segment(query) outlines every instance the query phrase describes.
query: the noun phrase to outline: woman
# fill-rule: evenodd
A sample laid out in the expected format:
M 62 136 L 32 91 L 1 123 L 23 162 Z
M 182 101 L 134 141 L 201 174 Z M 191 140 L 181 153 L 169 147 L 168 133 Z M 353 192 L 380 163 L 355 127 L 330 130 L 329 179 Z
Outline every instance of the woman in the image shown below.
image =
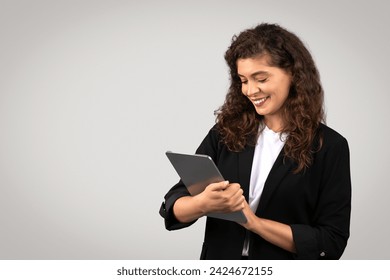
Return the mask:
M 159 213 L 165 218 L 166 229 L 171 230 L 187 227 L 209 212 L 230 212 L 243 210 L 248 222 L 243 224 L 207 217 L 205 235 L 201 259 L 339 259 L 345 249 L 349 235 L 351 200 L 351 188 L 348 144 L 345 138 L 324 124 L 323 93 L 318 72 L 311 55 L 297 36 L 277 25 L 271 24 L 261 24 L 254 28 L 246 30 L 234 38 L 224 57 L 230 69 L 231 84 L 223 106 L 217 111 L 216 124 L 209 132 L 199 147 L 196 153 L 210 155 L 227 181 L 211 184 L 200 195 L 190 196 L 182 181 L 175 185 L 166 195 Z

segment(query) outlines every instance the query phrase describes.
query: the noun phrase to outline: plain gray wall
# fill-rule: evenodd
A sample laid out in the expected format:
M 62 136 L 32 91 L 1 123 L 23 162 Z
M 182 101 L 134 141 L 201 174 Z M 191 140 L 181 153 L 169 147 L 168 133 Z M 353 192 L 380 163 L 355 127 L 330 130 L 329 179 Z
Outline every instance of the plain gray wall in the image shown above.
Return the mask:
M 234 34 L 262 22 L 278 23 L 300 36 L 312 53 L 320 71 L 326 97 L 327 123 L 346 137 L 350 143 L 353 192 L 351 237 L 343 259 L 390 259 L 388 202 L 390 193 L 387 173 L 390 166 L 390 155 L 388 147 L 390 110 L 388 66 L 390 62 L 389 5 L 387 1 L 244 1 L 108 1 L 0 0 L 0 259 L 198 259 L 203 238 L 204 218 L 189 228 L 174 232 L 167 232 L 158 213 L 163 195 L 179 179 L 164 154 L 165 150 L 193 153 L 214 122 L 213 111 L 222 104 L 228 85 L 228 74 L 223 55 Z

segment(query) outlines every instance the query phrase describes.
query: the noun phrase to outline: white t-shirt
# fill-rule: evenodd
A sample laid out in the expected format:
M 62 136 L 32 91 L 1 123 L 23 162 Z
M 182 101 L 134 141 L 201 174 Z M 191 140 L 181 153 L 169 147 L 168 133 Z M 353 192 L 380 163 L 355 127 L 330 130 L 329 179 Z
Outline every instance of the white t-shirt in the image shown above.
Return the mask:
M 281 138 L 281 134 L 273 131 L 266 126 L 261 132 L 258 138 L 255 149 L 252 166 L 249 190 L 249 205 L 253 212 L 256 212 L 259 202 L 264 186 L 265 182 L 272 167 L 276 159 L 284 146 L 284 142 L 286 138 L 284 133 Z M 246 239 L 244 244 L 243 251 L 243 256 L 248 256 L 249 241 L 250 240 Z

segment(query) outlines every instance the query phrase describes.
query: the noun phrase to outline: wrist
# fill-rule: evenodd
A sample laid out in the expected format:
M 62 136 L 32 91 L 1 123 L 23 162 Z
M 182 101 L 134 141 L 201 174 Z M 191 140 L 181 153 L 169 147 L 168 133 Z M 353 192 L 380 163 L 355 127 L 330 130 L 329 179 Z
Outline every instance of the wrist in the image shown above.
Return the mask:
M 207 206 L 207 205 L 202 198 L 202 196 L 201 195 L 197 195 L 192 197 L 194 209 L 197 209 L 197 212 L 202 216 L 206 215 L 208 213 Z
M 259 227 L 261 227 L 261 225 L 262 219 L 258 217 L 254 214 L 253 215 L 249 215 L 247 218 L 246 228 L 251 231 L 257 233 L 259 232 Z

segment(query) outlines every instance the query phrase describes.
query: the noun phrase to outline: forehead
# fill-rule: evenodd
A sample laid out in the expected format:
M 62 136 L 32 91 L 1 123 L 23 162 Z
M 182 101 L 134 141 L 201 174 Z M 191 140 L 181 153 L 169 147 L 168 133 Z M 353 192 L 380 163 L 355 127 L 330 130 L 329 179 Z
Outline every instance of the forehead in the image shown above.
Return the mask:
M 291 71 L 278 67 L 274 66 L 270 63 L 271 59 L 268 55 L 264 55 L 260 57 L 248 58 L 241 58 L 236 61 L 237 69 L 237 73 L 239 76 L 249 78 L 249 77 L 268 76 L 273 76 L 277 77 L 286 76 L 286 75 L 291 77 L 292 75 Z
M 265 55 L 263 55 L 263 56 L 251 58 L 242 58 L 238 59 L 236 63 L 237 67 L 237 71 L 239 75 L 244 75 L 251 74 L 257 72 L 268 72 L 272 70 L 272 68 L 276 68 L 277 67 L 272 67 L 269 62 L 270 60 L 269 56 Z

